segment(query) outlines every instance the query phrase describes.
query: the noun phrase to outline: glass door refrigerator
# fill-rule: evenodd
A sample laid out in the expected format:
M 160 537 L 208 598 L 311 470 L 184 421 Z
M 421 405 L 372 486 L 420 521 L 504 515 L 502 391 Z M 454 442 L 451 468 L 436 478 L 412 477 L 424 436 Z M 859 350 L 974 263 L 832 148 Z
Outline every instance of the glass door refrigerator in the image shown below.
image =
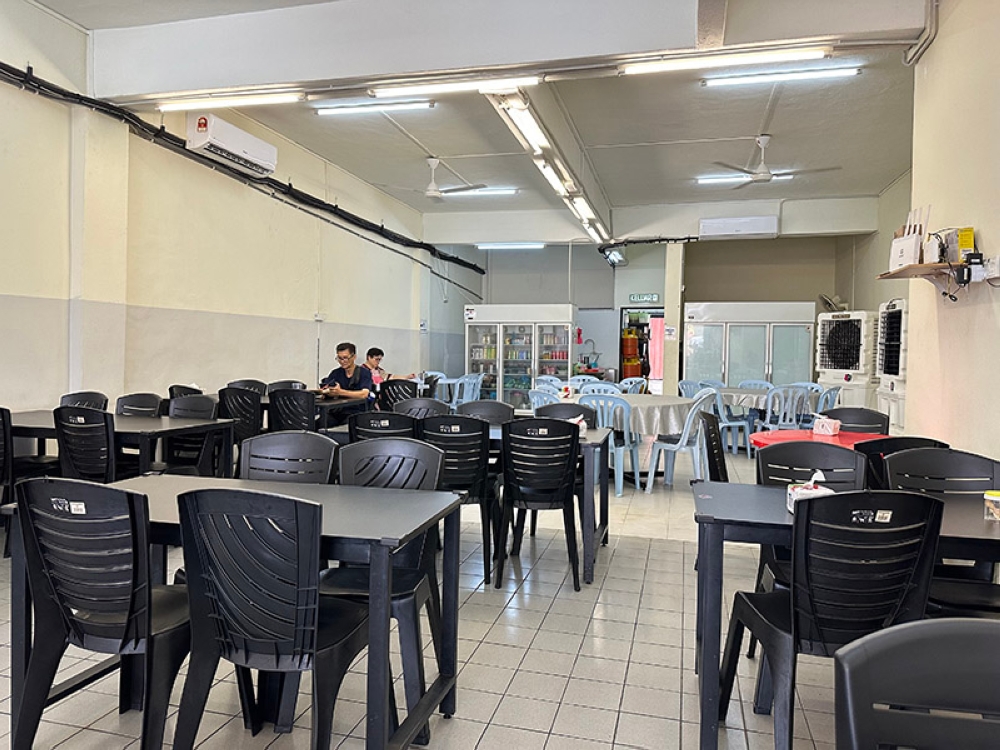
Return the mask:
M 552 375 L 565 381 L 569 377 L 572 352 L 571 337 L 575 316 L 575 306 L 563 305 L 472 305 L 465 307 L 467 354 L 467 372 L 484 372 L 484 381 L 480 398 L 501 400 L 520 410 L 531 410 L 528 394 L 538 375 Z

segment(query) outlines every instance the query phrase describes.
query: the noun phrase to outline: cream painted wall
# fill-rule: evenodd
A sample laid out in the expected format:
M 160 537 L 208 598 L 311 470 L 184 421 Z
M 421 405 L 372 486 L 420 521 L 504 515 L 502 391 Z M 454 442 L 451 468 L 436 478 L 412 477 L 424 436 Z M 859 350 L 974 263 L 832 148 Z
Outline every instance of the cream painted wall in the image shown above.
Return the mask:
M 975 226 L 978 245 L 988 256 L 1000 253 L 1000 219 L 995 204 L 1000 191 L 1000 172 L 995 168 L 1000 159 L 1000 97 L 996 89 L 1000 62 L 993 49 L 1000 34 L 1000 5 L 993 0 L 942 0 L 939 36 L 916 68 L 915 89 L 914 144 L 912 204 L 918 206 L 933 204 L 933 227 Z M 1000 458 L 1000 404 L 990 390 L 1000 369 L 1000 291 L 980 283 L 959 294 L 959 303 L 946 302 L 928 281 L 910 281 L 909 358 L 907 389 L 906 432 L 940 438 L 959 448 Z
M 34 3 L 23 0 L 0 0 L 0 60 L 23 70 L 30 65 L 37 76 L 69 89 L 82 93 L 88 93 L 88 82 L 86 65 L 88 50 L 88 37 L 86 32 L 70 24 Z
M 891 241 L 895 230 L 905 223 L 907 214 L 910 208 L 911 172 L 907 172 L 884 191 L 879 198 L 878 231 L 866 236 L 853 236 L 838 238 L 837 244 L 835 293 L 850 304 L 851 309 L 877 311 L 879 304 L 893 298 L 907 298 L 909 293 L 909 282 L 905 280 L 876 280 L 877 276 L 888 269 Z

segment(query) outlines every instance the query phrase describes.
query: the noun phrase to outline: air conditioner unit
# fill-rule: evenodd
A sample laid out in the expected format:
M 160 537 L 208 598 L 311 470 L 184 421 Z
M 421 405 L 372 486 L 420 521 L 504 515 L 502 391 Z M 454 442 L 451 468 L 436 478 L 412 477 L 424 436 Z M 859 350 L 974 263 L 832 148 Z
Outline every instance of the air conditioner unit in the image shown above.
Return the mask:
M 878 410 L 890 416 L 889 431 L 891 435 L 904 434 L 906 393 L 905 389 L 907 354 L 907 304 L 905 300 L 897 299 L 880 304 L 877 332 L 878 359 L 876 365 L 876 373 L 879 378 L 879 385 L 876 393 Z
M 774 215 L 762 216 L 709 218 L 700 220 L 699 229 L 699 240 L 748 239 L 772 239 L 778 237 L 778 216 Z
M 817 382 L 825 387 L 841 386 L 839 405 L 869 407 L 873 406 L 875 385 L 874 378 L 874 362 L 876 358 L 875 314 L 866 310 L 820 314 L 817 319 L 816 368 L 819 374 Z
M 262 177 L 272 174 L 276 166 L 277 151 L 276 147 L 244 131 L 212 114 L 200 113 L 188 113 L 186 148 L 254 176 Z

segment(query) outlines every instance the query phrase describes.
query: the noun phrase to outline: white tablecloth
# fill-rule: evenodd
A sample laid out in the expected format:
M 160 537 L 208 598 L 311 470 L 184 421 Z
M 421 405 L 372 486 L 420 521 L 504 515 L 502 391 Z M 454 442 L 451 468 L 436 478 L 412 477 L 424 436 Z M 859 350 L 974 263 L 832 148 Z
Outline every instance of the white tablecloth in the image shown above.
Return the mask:
M 648 394 L 620 394 L 622 398 L 631 406 L 631 430 L 642 435 L 676 434 L 681 432 L 693 400 L 677 396 Z M 565 400 L 575 402 L 581 397 L 577 394 Z M 622 429 L 623 425 L 615 423 L 615 429 Z
M 762 409 L 766 408 L 766 403 L 768 391 L 763 389 L 754 389 L 724 388 L 719 390 L 725 403 L 731 406 Z

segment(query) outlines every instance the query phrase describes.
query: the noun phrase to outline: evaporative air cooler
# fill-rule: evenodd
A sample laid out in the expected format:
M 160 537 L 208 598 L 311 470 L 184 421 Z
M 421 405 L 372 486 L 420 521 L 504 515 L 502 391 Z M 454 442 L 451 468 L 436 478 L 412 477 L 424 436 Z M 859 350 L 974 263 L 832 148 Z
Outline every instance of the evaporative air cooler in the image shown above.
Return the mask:
M 880 304 L 877 331 L 877 353 L 876 374 L 879 379 L 879 385 L 876 393 L 878 410 L 890 416 L 890 434 L 903 434 L 905 413 L 905 392 L 907 349 L 907 306 L 905 300 L 896 299 Z
M 839 385 L 841 389 L 837 405 L 873 408 L 875 404 L 874 362 L 875 358 L 875 314 L 868 311 L 847 311 L 820 314 L 817 321 L 816 366 L 819 375 L 817 382 L 827 388 Z

